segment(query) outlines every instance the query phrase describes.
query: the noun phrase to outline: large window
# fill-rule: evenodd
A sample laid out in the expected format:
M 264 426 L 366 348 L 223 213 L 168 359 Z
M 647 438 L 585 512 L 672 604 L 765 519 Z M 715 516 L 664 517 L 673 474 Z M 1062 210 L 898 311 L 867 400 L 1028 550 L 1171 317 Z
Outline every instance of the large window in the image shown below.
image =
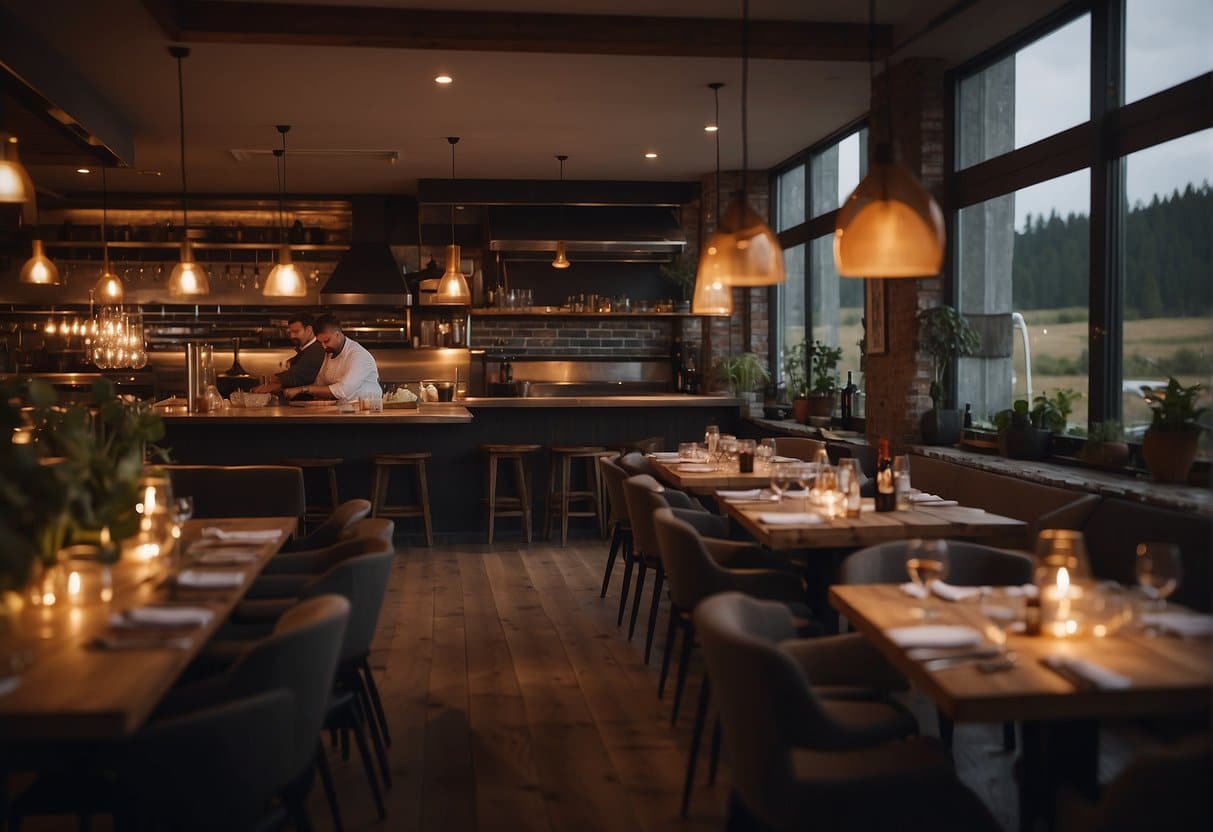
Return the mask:
M 1091 421 L 1123 420 L 1134 439 L 1148 420 L 1139 387 L 1174 375 L 1189 384 L 1213 373 L 1213 194 L 1213 117 L 1203 96 L 1213 62 L 1213 5 L 1206 0 L 1107 0 L 1052 20 L 956 73 L 954 87 L 953 232 L 954 303 L 984 334 L 980 354 L 958 362 L 957 401 L 971 404 L 979 419 L 1010 405 L 1013 400 L 1068 388 L 1084 393 L 1069 422 L 1079 432 Z

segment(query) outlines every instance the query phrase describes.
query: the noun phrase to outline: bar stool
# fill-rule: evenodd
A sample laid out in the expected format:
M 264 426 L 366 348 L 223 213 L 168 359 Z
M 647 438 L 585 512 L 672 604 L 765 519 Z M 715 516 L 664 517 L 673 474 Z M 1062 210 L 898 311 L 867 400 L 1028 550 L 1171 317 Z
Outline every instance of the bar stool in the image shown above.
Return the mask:
M 602 534 L 603 518 L 601 510 L 601 492 L 597 459 L 606 450 L 600 446 L 554 446 L 550 448 L 551 454 L 547 493 L 545 501 L 545 518 L 544 533 L 545 539 L 550 539 L 553 516 L 558 516 L 561 527 L 561 546 L 567 544 L 569 518 L 594 517 Z M 580 460 L 585 464 L 586 490 L 573 490 L 571 480 L 573 460 Z M 575 503 L 590 503 L 591 509 L 574 510 L 570 507 Z
M 323 523 L 340 504 L 336 472 L 337 467 L 345 461 L 341 458 L 292 458 L 280 460 L 279 465 L 301 468 L 304 472 L 305 484 L 305 496 L 307 475 L 309 470 L 327 471 L 328 503 L 313 503 L 311 499 L 305 498 L 304 525 Z
M 532 537 L 532 523 L 529 473 L 527 469 L 527 457 L 542 447 L 536 444 L 482 444 L 479 449 L 487 455 L 488 462 L 486 507 L 487 515 L 488 543 L 493 544 L 496 517 L 521 517 L 523 541 L 530 544 Z M 497 489 L 498 469 L 499 461 L 512 467 L 516 492 L 514 496 L 498 496 Z
M 426 471 L 426 461 L 432 457 L 429 452 L 413 452 L 415 453 L 383 454 L 373 455 L 374 473 L 371 501 L 372 505 L 372 517 L 401 518 L 423 517 L 425 537 L 427 546 L 433 546 L 433 534 L 428 492 L 428 483 Z M 406 466 L 416 472 L 419 503 L 403 504 L 387 504 L 392 469 Z

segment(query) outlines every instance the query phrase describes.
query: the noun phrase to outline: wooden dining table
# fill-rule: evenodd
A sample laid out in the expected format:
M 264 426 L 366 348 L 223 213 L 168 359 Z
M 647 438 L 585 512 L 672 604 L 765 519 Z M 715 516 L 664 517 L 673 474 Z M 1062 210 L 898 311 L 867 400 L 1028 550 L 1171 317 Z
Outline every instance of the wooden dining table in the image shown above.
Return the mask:
M 164 572 L 151 573 L 146 564 L 123 560 L 112 567 L 113 600 L 79 605 L 62 598 L 50 606 L 25 604 L 14 632 L 0 636 L 0 656 L 21 651 L 30 658 L 11 689 L 0 695 L 0 749 L 6 743 L 43 743 L 117 740 L 136 732 L 243 596 L 270 558 L 277 553 L 296 530 L 297 517 L 195 519 L 183 524 L 181 543 L 185 547 L 202 537 L 207 526 L 227 530 L 279 530 L 276 540 L 252 544 L 237 544 L 256 556 L 247 562 L 223 567 L 244 572 L 240 587 L 194 589 L 177 586 Z M 112 629 L 110 616 L 148 604 L 199 606 L 214 611 L 208 624 L 190 629 Z M 100 635 L 134 639 L 145 637 L 147 647 L 97 648 L 93 642 Z M 191 569 L 219 568 L 189 564 Z
M 918 604 L 895 585 L 834 585 L 829 592 L 830 604 L 875 646 L 917 688 L 929 695 L 943 715 L 955 722 L 1021 722 L 1023 764 L 1020 773 L 1020 828 L 1031 829 L 1035 821 L 1051 819 L 1055 787 L 1066 781 L 1091 794 L 1097 789 L 1098 721 L 1117 718 L 1184 715 L 1207 712 L 1213 699 L 1213 641 L 1208 638 L 1149 637 L 1139 632 L 1119 632 L 1107 637 L 1058 638 L 1009 634 L 1006 647 L 1017 657 L 1010 669 L 983 673 L 974 660 L 939 667 L 919 661 L 890 637 L 889 629 L 924 623 L 914 615 Z M 1051 656 L 1087 660 L 1130 680 L 1124 689 L 1104 689 L 1074 684 L 1042 662 Z M 969 626 L 985 635 L 989 624 L 975 601 L 953 603 L 934 598 L 929 602 L 938 615 L 931 623 Z

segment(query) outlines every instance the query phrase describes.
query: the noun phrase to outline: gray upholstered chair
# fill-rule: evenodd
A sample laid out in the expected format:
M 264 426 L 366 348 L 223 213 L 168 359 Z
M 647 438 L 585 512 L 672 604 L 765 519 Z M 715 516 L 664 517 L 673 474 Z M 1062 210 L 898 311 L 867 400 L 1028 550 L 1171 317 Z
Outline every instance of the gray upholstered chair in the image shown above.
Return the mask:
M 351 526 L 367 517 L 371 510 L 370 502 L 363 499 L 352 499 L 341 504 L 310 534 L 291 540 L 284 546 L 282 551 L 302 551 L 320 549 L 336 543 Z
M 296 597 L 310 578 L 323 573 L 342 560 L 358 555 L 394 551 L 392 543 L 380 535 L 344 539 L 320 550 L 292 552 L 277 555 L 268 561 L 261 575 L 254 582 L 246 596 L 251 599 L 279 597 L 290 598 Z
M 656 477 L 657 473 L 655 466 L 643 452 L 633 451 L 620 456 L 617 460 L 617 464 L 627 472 L 630 477 L 643 474 Z
M 781 456 L 789 457 L 805 461 L 814 461 L 818 452 L 827 448 L 824 441 L 803 437 L 789 437 L 781 436 L 775 438 L 776 453 Z
M 376 537 L 390 544 L 394 541 L 395 524 L 393 520 L 384 517 L 363 519 L 353 524 L 342 533 L 341 540 L 360 538 Z
M 629 588 L 633 548 L 632 531 L 622 484 L 630 475 L 617 464 L 618 457 L 614 455 L 605 455 L 598 458 L 600 474 L 605 486 L 608 502 L 608 530 L 611 541 L 600 592 L 600 599 L 605 597 L 616 560 L 620 551 L 623 553 L 626 573 L 620 600 L 617 624 L 621 624 Z
M 170 478 L 174 495 L 181 497 L 193 497 L 195 518 L 231 517 L 303 517 L 306 505 L 302 470 L 296 467 L 268 465 L 231 466 L 209 465 L 165 465 L 164 469 Z
M 824 700 L 814 692 L 810 675 L 798 660 L 774 640 L 787 627 L 787 608 L 732 592 L 706 598 L 693 613 L 723 727 L 725 755 L 729 763 L 734 789 L 729 828 L 747 828 L 746 823 L 776 830 L 830 829 L 835 830 L 866 830 L 886 828 L 996 830 L 997 824 L 973 794 L 955 778 L 949 757 L 931 740 L 907 736 L 904 715 L 885 704 Z
M 945 582 L 958 586 L 998 586 L 1030 584 L 1033 579 L 1033 562 L 1027 555 L 964 541 L 947 540 L 948 566 Z M 905 564 L 908 542 L 903 540 L 878 544 L 855 552 L 846 558 L 841 567 L 841 584 L 902 583 L 908 580 Z

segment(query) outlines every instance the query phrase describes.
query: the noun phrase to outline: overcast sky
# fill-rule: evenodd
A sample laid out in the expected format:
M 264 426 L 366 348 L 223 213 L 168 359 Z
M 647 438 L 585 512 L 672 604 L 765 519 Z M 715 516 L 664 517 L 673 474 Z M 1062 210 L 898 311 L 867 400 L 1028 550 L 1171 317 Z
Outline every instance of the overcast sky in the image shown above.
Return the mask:
M 1213 0 L 1127 0 L 1125 101 L 1134 101 L 1213 69 Z M 1090 18 L 1084 16 L 1020 51 L 1016 57 L 1016 147 L 1020 147 L 1089 119 Z M 1208 130 L 1129 156 L 1126 183 L 1130 204 L 1150 201 L 1155 194 L 1165 195 L 1190 183 L 1213 182 L 1213 130 Z M 1025 216 L 1057 210 L 1060 214 L 1089 212 L 1089 173 L 1082 171 L 1020 191 L 1016 198 L 1016 226 L 1022 227 Z

